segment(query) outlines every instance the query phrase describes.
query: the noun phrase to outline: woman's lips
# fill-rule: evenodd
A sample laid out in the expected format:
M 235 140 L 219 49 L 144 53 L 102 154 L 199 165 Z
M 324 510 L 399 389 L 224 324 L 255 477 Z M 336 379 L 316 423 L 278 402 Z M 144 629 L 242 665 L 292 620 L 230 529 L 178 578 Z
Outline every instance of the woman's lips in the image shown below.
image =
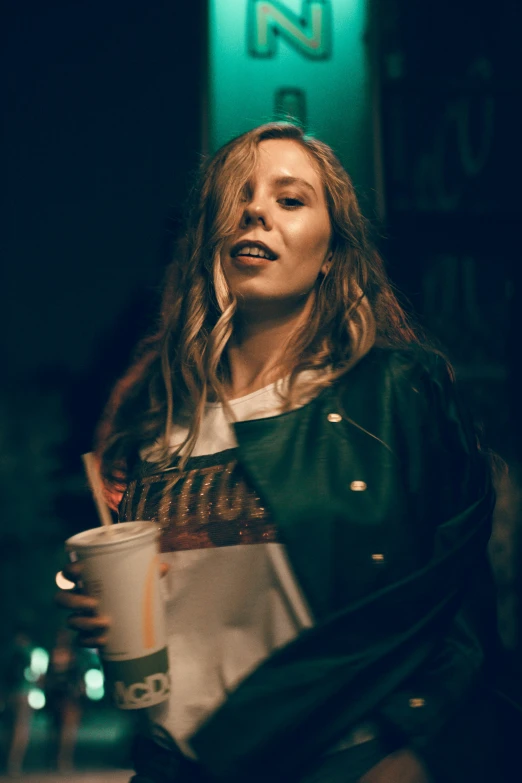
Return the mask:
M 274 262 L 272 260 L 265 257 L 238 254 L 232 257 L 232 263 L 239 266 L 246 266 L 251 267 L 268 265 Z

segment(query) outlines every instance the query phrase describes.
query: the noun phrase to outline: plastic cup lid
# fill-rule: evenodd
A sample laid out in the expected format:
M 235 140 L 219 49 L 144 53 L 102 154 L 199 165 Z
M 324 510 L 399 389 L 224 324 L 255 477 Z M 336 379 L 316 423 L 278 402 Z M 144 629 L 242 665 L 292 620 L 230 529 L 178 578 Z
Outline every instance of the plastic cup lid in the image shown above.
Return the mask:
M 110 526 L 102 526 L 84 531 L 78 533 L 66 540 L 65 544 L 68 549 L 72 549 L 80 547 L 96 547 L 105 548 L 112 545 L 118 545 L 141 538 L 145 538 L 151 536 L 157 537 L 160 531 L 158 527 L 154 522 L 148 521 L 135 521 L 133 522 L 118 523 Z

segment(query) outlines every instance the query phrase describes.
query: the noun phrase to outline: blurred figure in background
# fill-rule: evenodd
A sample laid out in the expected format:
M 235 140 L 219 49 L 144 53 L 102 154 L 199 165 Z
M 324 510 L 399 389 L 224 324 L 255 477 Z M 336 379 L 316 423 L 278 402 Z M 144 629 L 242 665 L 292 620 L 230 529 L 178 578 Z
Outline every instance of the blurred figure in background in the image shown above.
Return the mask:
M 53 755 L 53 763 L 60 772 L 67 772 L 73 769 L 74 753 L 82 711 L 82 700 L 84 693 L 83 671 L 77 653 L 72 645 L 70 635 L 66 629 L 59 629 L 54 646 L 50 653 L 49 664 L 44 684 L 46 703 L 50 718 L 51 744 Z
M 32 642 L 28 634 L 22 630 L 18 630 L 13 639 L 11 648 L 8 654 L 3 678 L 4 686 L 5 712 L 7 723 L 7 733 L 6 766 L 8 775 L 17 777 L 21 772 L 29 740 L 32 711 L 28 699 L 29 683 L 25 677 L 25 673 L 31 663 Z

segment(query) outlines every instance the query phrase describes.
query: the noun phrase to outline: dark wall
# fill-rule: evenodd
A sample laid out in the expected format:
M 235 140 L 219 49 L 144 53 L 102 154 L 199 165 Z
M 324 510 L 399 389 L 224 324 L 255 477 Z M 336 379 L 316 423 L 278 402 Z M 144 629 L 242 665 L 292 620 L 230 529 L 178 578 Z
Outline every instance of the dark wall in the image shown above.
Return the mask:
M 518 355 L 521 283 L 518 234 L 522 208 L 519 106 L 521 93 L 520 5 L 512 0 L 501 0 L 493 5 L 464 0 L 460 2 L 416 3 L 409 0 L 382 0 L 379 5 L 381 101 L 387 211 L 385 250 L 393 277 L 406 292 L 426 326 L 439 338 L 468 386 L 494 446 L 503 451 L 521 451 L 513 425 L 515 419 L 520 433 L 518 394 L 520 379 Z
M 3 380 L 0 389 L 0 594 L 5 613 L 1 637 L 22 621 L 39 641 L 47 644 L 60 617 L 53 612 L 54 575 L 64 562 L 63 539 L 77 530 L 98 524 L 84 481 L 80 454 L 91 448 L 93 428 L 110 387 L 126 365 L 134 343 L 149 326 L 157 299 L 156 293 L 189 184 L 200 157 L 203 29 L 203 0 L 184 3 L 157 0 L 8 0 L 3 9 L 1 68 L 6 87 L 2 103 L 4 135 L 2 149 L 2 285 L 0 289 L 0 324 Z
M 380 41 L 379 66 L 387 212 L 383 245 L 392 276 L 409 298 L 421 320 L 453 361 L 463 395 L 467 397 L 485 448 L 497 455 L 497 500 L 490 554 L 498 587 L 499 629 L 522 685 L 521 647 L 522 629 L 522 433 L 520 344 L 522 333 L 522 277 L 519 235 L 522 213 L 520 122 L 522 54 L 520 45 L 521 11 L 519 2 L 500 0 L 494 4 L 446 0 L 434 4 L 397 0 L 380 0 L 378 19 Z
M 10 334 L 5 346 L 7 360 L 14 373 L 59 362 L 76 371 L 96 363 L 97 350 L 136 291 L 157 283 L 164 235 L 170 215 L 178 212 L 200 151 L 202 0 L 180 3 L 169 0 L 12 0 L 8 3 L 3 56 L 7 90 L 3 107 L 5 115 L 5 172 L 2 186 L 6 197 L 2 243 L 7 275 L 0 309 L 3 333 Z

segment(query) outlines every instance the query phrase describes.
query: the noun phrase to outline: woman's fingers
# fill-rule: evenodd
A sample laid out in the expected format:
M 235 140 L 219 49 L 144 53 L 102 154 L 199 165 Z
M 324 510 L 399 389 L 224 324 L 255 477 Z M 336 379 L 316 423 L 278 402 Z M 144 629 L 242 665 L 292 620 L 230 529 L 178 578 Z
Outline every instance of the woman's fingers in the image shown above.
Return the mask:
M 78 634 L 77 641 L 81 646 L 95 648 L 103 647 L 107 643 L 108 637 L 107 632 L 111 624 L 109 616 L 98 616 L 99 600 L 77 589 L 72 590 L 60 590 L 55 597 L 56 603 L 63 608 L 72 612 L 67 620 L 67 625 Z M 80 582 L 82 574 L 82 565 L 78 562 L 70 562 L 63 569 L 63 575 L 77 586 Z
M 68 617 L 67 623 L 69 627 L 78 633 L 78 642 L 81 646 L 88 647 L 102 647 L 107 643 L 108 637 L 107 631 L 110 625 L 110 619 L 105 616 L 88 616 L 80 614 L 73 614 Z
M 68 619 L 68 625 L 75 630 L 82 632 L 88 632 L 89 634 L 93 634 L 98 631 L 106 631 L 110 625 L 110 618 L 106 616 L 101 616 L 97 615 L 91 616 L 87 616 L 83 614 L 71 614 Z
M 97 636 L 91 636 L 80 633 L 78 637 L 78 641 L 81 646 L 91 648 L 98 648 L 102 647 L 106 644 L 108 639 L 107 635 Z
M 75 611 L 81 611 L 85 610 L 95 612 L 98 606 L 98 600 L 88 595 L 74 591 L 60 591 L 56 594 L 55 599 L 56 603 L 63 608 Z
M 64 567 L 62 571 L 63 575 L 70 581 L 77 583 L 81 577 L 82 569 L 81 564 L 77 562 L 68 562 Z

